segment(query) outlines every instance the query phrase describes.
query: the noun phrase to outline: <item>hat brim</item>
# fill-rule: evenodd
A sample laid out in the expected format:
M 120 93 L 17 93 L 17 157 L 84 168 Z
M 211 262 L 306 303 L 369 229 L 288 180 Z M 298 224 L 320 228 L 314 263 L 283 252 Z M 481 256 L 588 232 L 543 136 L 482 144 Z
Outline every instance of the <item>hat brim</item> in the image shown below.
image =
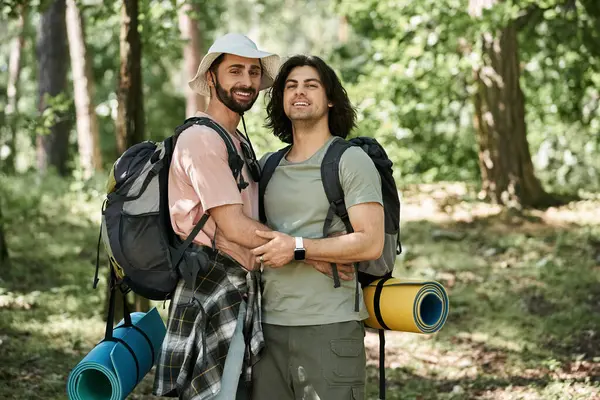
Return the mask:
M 280 65 L 280 59 L 278 55 L 253 49 L 239 49 L 238 51 L 227 53 L 249 58 L 256 58 L 260 59 L 263 68 L 263 72 L 260 85 L 259 90 L 263 90 L 272 86 Z M 195 92 L 201 95 L 210 96 L 210 88 L 206 79 L 206 73 L 214 61 L 223 53 L 221 52 L 212 52 L 204 56 L 193 79 L 188 82 L 189 87 Z

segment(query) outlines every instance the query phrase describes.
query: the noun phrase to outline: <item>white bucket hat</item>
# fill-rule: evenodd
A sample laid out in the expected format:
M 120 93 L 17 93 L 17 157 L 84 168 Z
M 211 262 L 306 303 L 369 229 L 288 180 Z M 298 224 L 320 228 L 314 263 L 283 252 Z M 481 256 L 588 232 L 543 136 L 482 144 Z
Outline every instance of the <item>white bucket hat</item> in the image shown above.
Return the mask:
M 249 58 L 260 58 L 263 69 L 261 84 L 259 90 L 267 89 L 272 85 L 279 68 L 280 60 L 278 55 L 258 50 L 255 43 L 247 37 L 238 33 L 229 33 L 216 40 L 202 60 L 193 79 L 188 82 L 189 87 L 194 91 L 205 96 L 210 96 L 210 88 L 206 79 L 206 73 L 214 61 L 222 54 L 231 54 Z

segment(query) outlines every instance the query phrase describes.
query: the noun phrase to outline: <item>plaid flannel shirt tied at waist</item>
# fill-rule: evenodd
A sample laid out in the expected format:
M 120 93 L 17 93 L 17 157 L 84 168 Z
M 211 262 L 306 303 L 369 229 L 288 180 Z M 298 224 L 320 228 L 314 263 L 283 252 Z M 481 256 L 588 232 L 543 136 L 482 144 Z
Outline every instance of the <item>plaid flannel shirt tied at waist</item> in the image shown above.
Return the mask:
M 247 312 L 245 320 L 244 334 L 247 345 L 244 360 L 243 380 L 249 385 L 251 381 L 251 368 L 258 361 L 260 352 L 264 345 L 261 321 L 260 273 L 257 271 L 248 273 L 242 266 L 230 257 L 218 251 L 214 253 L 211 249 L 204 246 L 194 246 L 190 251 L 186 251 L 183 262 L 188 266 L 200 263 L 199 272 L 194 284 L 189 280 L 180 280 L 171 302 L 166 334 L 157 363 L 154 387 L 154 394 L 161 396 L 178 397 L 188 400 L 208 400 L 221 390 L 221 378 L 226 358 L 235 329 L 241 302 L 247 301 Z M 211 256 L 207 263 L 195 253 L 201 249 Z

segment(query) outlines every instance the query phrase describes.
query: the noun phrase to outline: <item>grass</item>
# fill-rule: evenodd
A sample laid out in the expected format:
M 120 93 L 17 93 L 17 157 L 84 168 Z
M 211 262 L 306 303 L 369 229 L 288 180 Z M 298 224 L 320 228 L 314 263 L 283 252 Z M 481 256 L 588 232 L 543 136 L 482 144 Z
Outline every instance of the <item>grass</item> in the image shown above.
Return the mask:
M 429 336 L 396 332 L 387 332 L 386 360 L 387 399 L 600 399 L 600 217 L 595 212 L 600 206 L 600 200 L 588 199 L 555 209 L 512 213 L 477 201 L 474 193 L 461 184 L 445 184 L 404 189 L 402 234 L 405 250 L 395 272 L 396 277 L 436 279 L 448 289 L 451 305 L 449 318 L 441 332 Z M 103 272 L 98 290 L 92 290 L 101 195 L 97 184 L 86 187 L 52 178 L 40 182 L 31 177 L 11 178 L 0 177 L 3 196 L 2 203 L 12 263 L 11 269 L 0 271 L 0 399 L 66 399 L 65 386 L 68 373 L 102 337 L 104 328 L 102 319 L 106 282 Z M 378 346 L 376 333 L 369 332 L 366 338 L 369 359 L 367 392 L 369 399 L 377 399 L 377 368 Z M 151 400 L 152 372 L 129 398 Z

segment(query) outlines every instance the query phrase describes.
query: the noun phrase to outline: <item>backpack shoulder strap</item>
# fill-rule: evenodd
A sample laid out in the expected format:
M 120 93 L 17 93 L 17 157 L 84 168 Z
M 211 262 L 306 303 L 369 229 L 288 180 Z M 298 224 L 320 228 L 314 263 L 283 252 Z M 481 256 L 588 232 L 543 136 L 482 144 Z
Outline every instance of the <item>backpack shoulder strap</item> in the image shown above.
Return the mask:
M 175 129 L 175 144 L 178 137 L 185 130 L 194 125 L 206 126 L 214 130 L 222 139 L 226 145 L 228 156 L 228 163 L 230 168 L 237 183 L 238 188 L 240 191 L 246 188 L 249 184 L 245 182 L 242 175 L 242 171 L 244 163 L 243 159 L 239 155 L 233 141 L 230 136 L 223 127 L 210 118 L 206 117 L 193 117 L 186 119 L 184 123 Z
M 266 190 L 266 188 L 275 170 L 285 155 L 291 147 L 290 145 L 279 150 L 268 157 L 263 168 L 261 172 L 261 178 L 259 184 L 259 216 L 261 223 L 266 223 L 266 215 L 264 205 L 264 197 Z
M 334 139 L 327 150 L 321 164 L 321 178 L 325 193 L 329 203 L 329 208 L 323 226 L 323 237 L 327 237 L 333 220 L 334 215 L 338 215 L 342 220 L 346 228 L 347 233 L 354 232 L 348 216 L 344 200 L 344 195 L 340 180 L 339 168 L 342 155 L 346 150 L 352 146 L 348 141 L 342 140 Z M 340 287 L 341 285 L 336 263 L 332 263 L 332 272 L 335 288 Z M 356 284 L 355 305 L 355 310 L 358 311 L 358 279 Z M 356 273 L 358 272 L 356 265 L 355 266 Z
M 341 158 L 344 152 L 352 146 L 348 141 L 335 139 L 328 148 L 321 164 L 321 177 L 325 193 L 327 197 L 330 207 L 323 228 L 323 237 L 327 237 L 334 215 L 338 215 L 344 223 L 348 233 L 353 232 L 348 216 L 344 200 L 344 195 L 340 180 L 340 173 L 339 169 Z

